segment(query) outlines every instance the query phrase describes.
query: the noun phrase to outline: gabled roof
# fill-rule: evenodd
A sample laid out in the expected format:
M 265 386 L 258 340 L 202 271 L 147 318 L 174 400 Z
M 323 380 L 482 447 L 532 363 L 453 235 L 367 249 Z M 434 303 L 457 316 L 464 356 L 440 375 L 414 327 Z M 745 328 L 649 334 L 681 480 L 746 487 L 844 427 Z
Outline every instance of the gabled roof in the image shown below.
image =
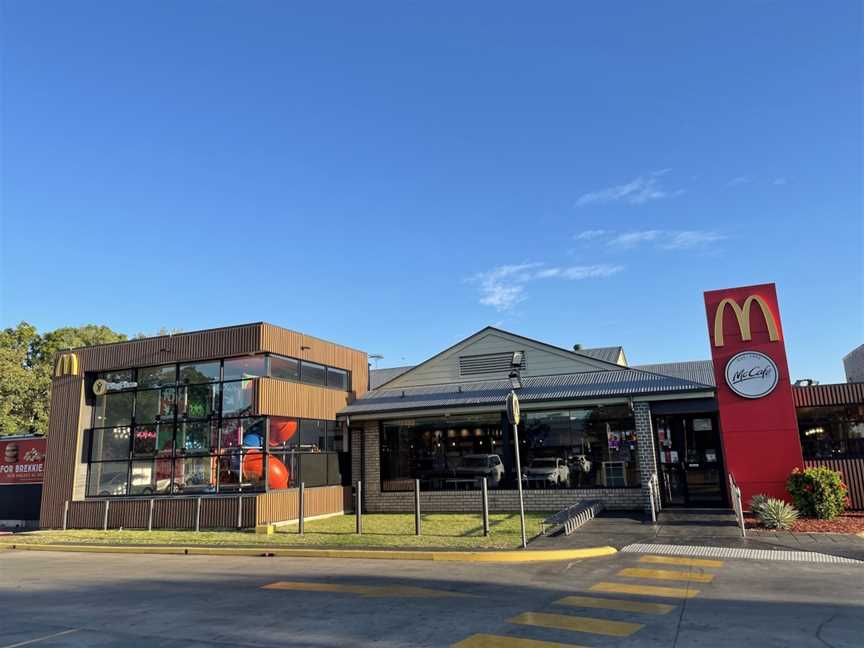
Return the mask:
M 701 384 L 712 388 L 716 388 L 716 383 L 713 368 L 713 362 L 710 360 L 700 360 L 696 361 L 691 361 L 638 365 L 632 367 L 636 369 L 678 378 Z
M 414 368 L 414 364 L 413 365 L 405 366 L 377 369 L 371 369 L 369 373 L 370 389 L 375 389 L 402 374 Z
M 616 370 L 608 370 L 523 378 L 523 388 L 519 390 L 520 401 L 524 403 L 551 401 L 586 400 L 657 394 L 673 394 L 702 391 L 709 389 L 706 385 L 670 376 L 620 367 Z M 491 405 L 503 405 L 504 399 L 511 389 L 510 380 L 495 380 L 469 383 L 450 384 L 392 389 L 381 388 L 368 392 L 338 413 L 342 415 L 378 413 L 439 408 Z
M 586 355 L 593 358 L 605 361 L 610 363 L 617 364 L 619 359 L 623 354 L 623 347 L 619 346 L 611 346 L 609 347 L 583 348 L 573 352 L 582 355 Z
M 491 326 L 487 326 L 482 329 L 463 339 L 415 366 L 411 367 L 406 371 L 396 375 L 379 384 L 379 387 L 385 386 L 390 382 L 403 375 L 426 366 L 435 361 L 466 346 L 490 332 L 543 347 L 548 352 L 585 364 L 586 362 L 598 370 L 611 369 L 618 369 L 622 366 L 617 364 L 617 358 L 613 361 L 606 360 L 547 343 Z

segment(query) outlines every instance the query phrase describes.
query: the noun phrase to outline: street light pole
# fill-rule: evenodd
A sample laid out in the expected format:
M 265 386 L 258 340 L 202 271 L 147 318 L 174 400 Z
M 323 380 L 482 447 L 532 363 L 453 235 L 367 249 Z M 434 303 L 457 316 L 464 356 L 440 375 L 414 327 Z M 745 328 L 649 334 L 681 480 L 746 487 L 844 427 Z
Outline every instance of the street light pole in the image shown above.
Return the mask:
M 527 548 L 524 505 L 521 467 L 520 452 L 518 429 L 519 413 L 518 397 L 512 389 L 507 400 L 511 403 L 516 403 L 515 408 L 516 412 L 515 421 L 511 419 L 513 426 L 513 435 L 515 450 L 515 457 L 518 495 L 519 499 L 521 534 L 521 542 L 523 550 Z M 512 406 L 508 406 L 508 416 L 509 414 Z

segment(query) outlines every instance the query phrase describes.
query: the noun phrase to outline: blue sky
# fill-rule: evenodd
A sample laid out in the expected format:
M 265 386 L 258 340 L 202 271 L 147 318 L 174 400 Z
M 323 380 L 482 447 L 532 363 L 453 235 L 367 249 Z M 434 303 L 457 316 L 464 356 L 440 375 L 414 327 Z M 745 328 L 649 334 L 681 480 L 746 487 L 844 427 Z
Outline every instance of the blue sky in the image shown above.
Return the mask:
M 864 341 L 864 219 L 862 205 L 862 13 L 858 2 L 621 3 L 462 3 L 106 2 L 44 3 L 7 0 L 2 3 L 0 326 L 28 320 L 42 329 L 93 322 L 132 334 L 166 327 L 187 330 L 264 320 L 384 355 L 380 367 L 418 362 L 488 324 L 561 345 L 624 345 L 631 363 L 709 358 L 702 291 L 752 283 L 777 282 L 793 378 L 843 380 L 841 356 Z

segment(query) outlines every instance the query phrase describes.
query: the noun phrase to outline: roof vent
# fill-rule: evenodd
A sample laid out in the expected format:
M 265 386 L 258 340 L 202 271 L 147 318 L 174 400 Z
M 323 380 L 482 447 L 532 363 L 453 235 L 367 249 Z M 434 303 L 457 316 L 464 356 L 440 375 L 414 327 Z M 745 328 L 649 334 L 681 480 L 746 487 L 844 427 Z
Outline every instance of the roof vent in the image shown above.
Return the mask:
M 460 376 L 468 376 L 495 373 L 508 373 L 512 368 L 513 352 L 504 352 L 502 353 L 497 353 L 478 355 L 460 356 L 459 359 Z M 520 370 L 525 370 L 526 366 L 524 350 L 522 356 Z
M 581 351 L 582 347 L 582 345 L 578 343 L 577 343 L 573 345 L 573 350 L 577 352 Z

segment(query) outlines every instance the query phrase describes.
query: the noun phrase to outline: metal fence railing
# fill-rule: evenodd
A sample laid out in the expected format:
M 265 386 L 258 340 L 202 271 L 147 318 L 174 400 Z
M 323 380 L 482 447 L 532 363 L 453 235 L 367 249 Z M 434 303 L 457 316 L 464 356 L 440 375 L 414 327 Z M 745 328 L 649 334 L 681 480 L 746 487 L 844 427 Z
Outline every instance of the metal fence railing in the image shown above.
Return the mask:
M 741 493 L 740 489 L 735 482 L 733 474 L 731 472 L 728 474 L 729 484 L 729 491 L 732 504 L 741 533 L 742 537 L 746 538 L 746 532 Z
M 649 479 L 649 499 L 651 511 L 652 523 L 656 523 L 657 519 L 657 516 L 662 509 L 662 500 L 660 492 L 659 481 L 657 473 L 653 471 Z

